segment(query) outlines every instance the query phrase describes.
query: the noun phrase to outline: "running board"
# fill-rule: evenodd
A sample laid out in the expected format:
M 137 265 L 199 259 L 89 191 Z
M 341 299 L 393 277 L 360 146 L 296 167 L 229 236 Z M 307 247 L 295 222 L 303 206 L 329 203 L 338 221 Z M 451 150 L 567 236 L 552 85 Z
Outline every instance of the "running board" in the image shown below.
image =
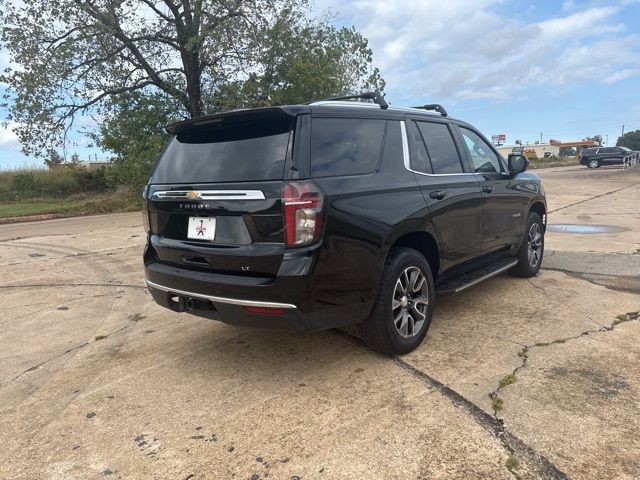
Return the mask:
M 471 287 L 481 282 L 499 274 L 511 268 L 517 264 L 518 260 L 512 259 L 508 259 L 478 270 L 476 270 L 451 281 L 436 287 L 435 293 L 440 294 L 454 294 Z

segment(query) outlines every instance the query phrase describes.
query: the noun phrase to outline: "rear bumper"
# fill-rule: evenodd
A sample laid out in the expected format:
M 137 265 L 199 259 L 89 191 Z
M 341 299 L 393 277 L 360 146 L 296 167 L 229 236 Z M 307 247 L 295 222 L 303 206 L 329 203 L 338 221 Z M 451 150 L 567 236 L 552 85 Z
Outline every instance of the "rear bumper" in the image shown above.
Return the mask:
M 323 305 L 311 300 L 312 295 L 308 286 L 312 283 L 309 274 L 279 276 L 272 278 L 258 278 L 211 274 L 154 263 L 148 263 L 145 269 L 146 280 L 149 291 L 154 299 L 159 305 L 177 312 L 185 312 L 184 304 L 179 304 L 190 298 L 197 307 L 187 313 L 205 318 L 235 325 L 294 331 L 310 331 L 337 327 L 362 321 L 364 311 L 370 311 L 370 306 L 361 303 L 345 306 Z M 281 310 L 272 314 L 254 313 L 246 310 L 252 307 Z M 303 273 L 306 268 L 299 268 Z
M 146 280 L 148 289 L 154 299 L 159 305 L 177 312 L 185 312 L 181 303 L 174 300 L 178 298 L 195 300 L 198 307 L 186 313 L 213 320 L 217 320 L 236 325 L 293 331 L 302 331 L 314 329 L 295 305 L 269 302 L 262 302 L 213 296 L 171 288 Z M 281 314 L 264 314 L 248 313 L 243 307 L 253 307 L 281 309 Z

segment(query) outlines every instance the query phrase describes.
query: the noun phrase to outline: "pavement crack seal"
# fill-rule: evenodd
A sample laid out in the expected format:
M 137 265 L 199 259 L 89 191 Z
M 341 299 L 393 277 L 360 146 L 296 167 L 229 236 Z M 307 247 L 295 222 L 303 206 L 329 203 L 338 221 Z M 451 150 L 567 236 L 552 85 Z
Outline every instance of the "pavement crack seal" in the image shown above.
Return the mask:
M 595 199 L 608 195 L 619 192 L 626 189 L 636 186 L 635 184 L 631 184 L 622 188 L 607 192 L 573 203 L 547 212 L 549 214 L 557 212 L 586 202 Z
M 500 393 L 502 389 L 516 382 L 518 378 L 517 374 L 528 365 L 529 351 L 534 348 L 542 348 L 557 344 L 562 344 L 586 336 L 597 333 L 604 333 L 612 331 L 620 324 L 640 319 L 640 311 L 617 315 L 614 321 L 609 326 L 602 326 L 598 329 L 584 331 L 577 335 L 569 337 L 561 338 L 548 342 L 540 342 L 528 345 L 524 344 L 522 349 L 517 354 L 521 360 L 521 364 L 510 373 L 501 379 L 497 388 L 489 394 L 494 412 L 492 418 L 502 426 L 506 430 L 504 420 L 498 416 L 504 405 L 504 401 L 500 397 Z
M 520 464 L 526 464 L 535 474 L 535 478 L 549 480 L 569 480 L 569 477 L 546 458 L 513 434 L 508 431 L 503 421 L 488 413 L 462 395 L 401 358 L 394 356 L 390 358 L 395 365 L 447 398 L 457 408 L 469 415 L 481 427 L 496 438 L 507 451 L 511 457 L 521 460 Z M 350 344 L 365 348 L 362 340 L 347 332 L 338 330 L 337 334 Z M 512 465 L 511 469 L 507 468 L 512 475 L 518 478 L 517 473 L 511 470 L 516 466 Z
M 535 472 L 535 478 L 544 479 L 569 480 L 568 476 L 546 458 L 513 434 L 508 431 L 503 421 L 495 416 L 488 413 L 460 394 L 409 363 L 398 357 L 392 357 L 393 362 L 402 369 L 448 398 L 455 406 L 471 416 L 477 424 L 493 435 L 499 441 L 512 457 L 519 459 Z
M 64 356 L 68 354 L 79 350 L 89 345 L 98 341 L 98 337 L 94 337 L 96 338 L 66 350 L 43 361 L 31 367 L 19 374 L 13 378 L 0 383 L 0 385 L 9 383 L 17 380 L 26 374 L 37 370 L 43 366 L 48 363 Z M 117 330 L 105 335 L 100 335 L 100 340 L 104 339 L 128 329 L 131 325 L 126 325 Z

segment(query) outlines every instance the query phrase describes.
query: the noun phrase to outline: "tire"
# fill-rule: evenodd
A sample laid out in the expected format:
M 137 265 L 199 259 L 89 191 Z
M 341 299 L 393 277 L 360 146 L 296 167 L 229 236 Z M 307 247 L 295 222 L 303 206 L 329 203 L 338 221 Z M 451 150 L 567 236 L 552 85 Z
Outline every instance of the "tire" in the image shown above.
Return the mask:
M 392 248 L 389 253 L 385 262 L 380 286 L 372 312 L 362 325 L 362 335 L 367 346 L 378 352 L 391 355 L 408 353 L 418 347 L 423 340 L 431 323 L 434 298 L 434 282 L 430 267 L 425 257 L 415 250 L 408 248 Z
M 542 263 L 544 252 L 544 227 L 540 216 L 534 212 L 530 212 L 528 218 L 525 234 L 517 254 L 518 264 L 508 271 L 515 276 L 527 278 L 535 276 L 538 272 Z
M 600 166 L 600 162 L 596 159 L 591 159 L 593 160 L 589 160 L 587 164 L 588 168 L 599 168 Z

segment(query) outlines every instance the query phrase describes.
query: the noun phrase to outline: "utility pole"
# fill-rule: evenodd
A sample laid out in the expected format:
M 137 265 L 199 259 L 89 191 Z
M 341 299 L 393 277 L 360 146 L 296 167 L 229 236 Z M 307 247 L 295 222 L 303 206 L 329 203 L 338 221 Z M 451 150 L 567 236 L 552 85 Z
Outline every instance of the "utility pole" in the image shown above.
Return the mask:
M 544 143 L 543 142 L 543 134 L 544 133 L 540 132 L 540 144 Z
M 605 141 L 605 146 L 609 147 L 608 146 L 608 134 L 605 135 L 606 140 Z
M 624 136 L 624 131 L 625 127 L 623 123 L 622 128 L 622 132 L 621 136 Z

